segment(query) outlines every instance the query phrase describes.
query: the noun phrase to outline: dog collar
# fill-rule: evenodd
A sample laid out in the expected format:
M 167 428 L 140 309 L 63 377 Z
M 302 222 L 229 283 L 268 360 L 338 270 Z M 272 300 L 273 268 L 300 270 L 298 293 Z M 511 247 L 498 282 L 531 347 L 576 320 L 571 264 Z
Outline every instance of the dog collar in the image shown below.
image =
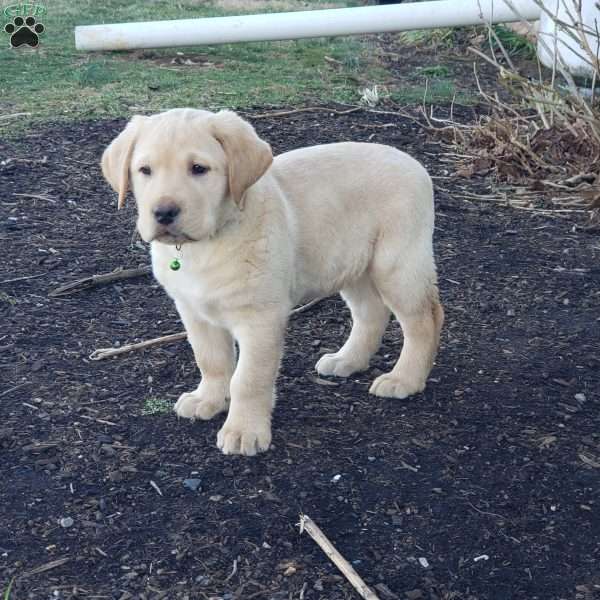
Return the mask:
M 172 259 L 170 263 L 169 264 L 170 269 L 173 271 L 178 271 L 181 267 L 182 258 L 181 245 L 176 245 L 175 247 L 178 255 Z

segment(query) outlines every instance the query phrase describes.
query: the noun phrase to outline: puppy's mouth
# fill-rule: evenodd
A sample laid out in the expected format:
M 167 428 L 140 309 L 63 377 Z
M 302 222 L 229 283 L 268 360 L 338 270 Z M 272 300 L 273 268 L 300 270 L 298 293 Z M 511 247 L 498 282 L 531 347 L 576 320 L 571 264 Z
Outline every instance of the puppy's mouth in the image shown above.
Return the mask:
M 197 241 L 186 234 L 182 232 L 173 232 L 166 230 L 168 231 L 158 231 L 150 241 L 157 241 L 164 244 L 169 245 L 180 245 L 188 242 L 192 242 Z

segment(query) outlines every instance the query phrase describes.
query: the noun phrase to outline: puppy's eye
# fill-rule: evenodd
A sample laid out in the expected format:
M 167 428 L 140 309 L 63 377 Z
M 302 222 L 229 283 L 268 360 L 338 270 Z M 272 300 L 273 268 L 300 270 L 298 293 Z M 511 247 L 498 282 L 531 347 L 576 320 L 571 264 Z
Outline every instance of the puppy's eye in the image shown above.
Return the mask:
M 209 169 L 207 169 L 209 168 L 196 163 L 191 166 L 191 173 L 194 175 L 202 175 L 206 173 Z
M 143 166 L 139 168 L 139 172 L 147 176 L 151 175 L 151 168 L 148 166 Z

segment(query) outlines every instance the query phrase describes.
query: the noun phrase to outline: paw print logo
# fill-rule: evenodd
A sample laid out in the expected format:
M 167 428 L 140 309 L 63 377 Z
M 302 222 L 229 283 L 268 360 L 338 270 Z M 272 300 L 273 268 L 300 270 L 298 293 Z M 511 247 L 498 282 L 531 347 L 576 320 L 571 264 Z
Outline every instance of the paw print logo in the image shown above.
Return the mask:
M 10 39 L 11 46 L 15 48 L 24 45 L 28 45 L 34 48 L 38 46 L 39 42 L 39 35 L 43 33 L 45 29 L 43 24 L 36 22 L 36 20 L 32 15 L 25 18 L 16 15 L 11 23 L 5 24 L 4 31 L 11 36 Z

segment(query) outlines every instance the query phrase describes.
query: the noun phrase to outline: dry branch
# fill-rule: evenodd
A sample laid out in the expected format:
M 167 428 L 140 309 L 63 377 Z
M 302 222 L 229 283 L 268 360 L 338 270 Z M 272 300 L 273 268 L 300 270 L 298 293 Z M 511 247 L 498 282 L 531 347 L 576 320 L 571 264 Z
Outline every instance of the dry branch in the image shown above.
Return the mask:
M 34 575 L 48 571 L 63 565 L 72 559 L 69 557 L 66 557 L 58 559 L 49 562 L 25 572 L 19 576 L 19 579 L 24 579 Z
M 89 359 L 97 361 L 127 353 L 167 344 L 187 339 L 187 332 L 180 332 L 137 343 L 125 345 L 119 347 L 101 348 L 97 349 L 89 355 Z M 291 315 L 298 314 L 307 310 L 323 300 L 325 298 L 317 298 L 305 304 L 300 306 L 291 311 Z
M 468 49 L 498 70 L 498 82 L 507 93 L 487 92 L 483 89 L 475 66 L 475 80 L 481 96 L 490 109 L 490 114 L 481 116 L 473 126 L 454 123 L 452 119 L 437 119 L 423 111 L 428 130 L 439 139 L 459 149 L 454 158 L 458 163 L 456 173 L 467 178 L 477 175 L 492 175 L 498 183 L 508 183 L 521 192 L 530 189 L 529 206 L 523 206 L 524 195 L 520 193 L 516 202 L 506 199 L 505 203 L 521 210 L 566 214 L 576 207 L 575 212 L 585 211 L 589 218 L 589 226 L 600 221 L 600 106 L 593 95 L 588 99 L 581 93 L 561 56 L 557 55 L 551 79 L 543 80 L 541 66 L 539 80 L 524 76 L 511 61 L 498 37 L 489 25 L 489 38 L 501 52 L 485 52 L 477 48 Z M 555 24 L 581 46 L 579 54 L 591 66 L 593 73 L 592 82 L 597 81 L 600 74 L 598 57 L 587 40 L 586 35 L 598 36 L 598 32 L 581 26 L 580 6 L 576 5 L 575 27 L 557 19 Z M 555 197 L 557 190 L 569 191 L 572 196 Z M 563 78 L 564 85 L 560 85 L 557 75 Z M 540 44 L 548 46 L 546 40 L 540 39 Z M 541 0 L 533 0 L 542 7 Z
M 347 579 L 358 593 L 366 600 L 379 600 L 378 596 L 371 590 L 354 569 L 348 561 L 344 558 L 310 517 L 306 515 L 300 514 L 300 535 L 305 531 L 319 546 Z
M 47 294 L 52 297 L 57 297 L 79 292 L 93 287 L 110 283 L 114 281 L 143 276 L 151 273 L 151 267 L 147 266 L 133 269 L 123 269 L 121 266 L 112 272 L 104 274 L 94 275 L 66 284 L 62 285 Z
M 252 119 L 258 119 L 271 118 L 283 116 L 288 116 L 300 113 L 311 112 L 325 112 L 337 115 L 344 115 L 365 110 L 363 107 L 353 107 L 349 109 L 340 110 L 324 107 L 306 107 L 302 108 L 294 109 L 258 114 L 247 113 L 248 117 Z
M 128 344 L 120 347 L 102 348 L 97 349 L 89 355 L 89 358 L 96 361 L 101 360 L 122 354 L 134 351 L 175 342 L 187 339 L 187 333 L 183 332 L 180 332 L 141 342 L 132 344 Z

